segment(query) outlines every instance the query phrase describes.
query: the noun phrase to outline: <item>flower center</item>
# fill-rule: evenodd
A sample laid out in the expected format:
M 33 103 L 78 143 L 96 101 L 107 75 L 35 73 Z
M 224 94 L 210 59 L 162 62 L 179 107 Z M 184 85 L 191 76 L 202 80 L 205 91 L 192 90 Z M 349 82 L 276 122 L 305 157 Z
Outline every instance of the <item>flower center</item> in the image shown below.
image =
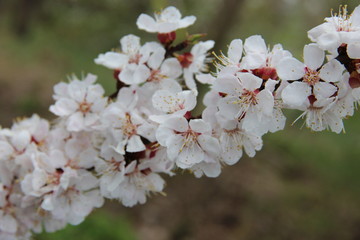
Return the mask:
M 79 110 L 83 113 L 85 114 L 89 112 L 91 108 L 91 105 L 93 105 L 87 102 L 82 102 L 79 106 Z
M 137 125 L 134 125 L 131 120 L 131 117 L 129 113 L 126 113 L 126 116 L 124 120 L 123 121 L 122 130 L 125 135 L 129 137 L 136 134 L 137 132 Z
M 159 82 L 163 79 L 167 77 L 164 75 L 160 74 L 160 70 L 152 70 L 150 76 L 147 81 L 150 82 Z
M 129 64 L 135 63 L 133 64 L 139 64 L 141 56 L 141 54 L 134 54 L 129 60 Z
M 349 32 L 353 30 L 352 27 L 352 23 L 349 18 L 350 16 L 348 15 L 347 8 L 345 5 L 344 7 L 340 7 L 338 15 L 337 13 L 331 15 L 333 15 L 334 23 L 338 32 Z
M 254 91 L 250 91 L 245 89 L 243 93 L 242 94 L 241 98 L 240 98 L 242 103 L 250 105 L 253 104 L 251 105 L 256 105 L 258 102 L 256 97 L 259 92 L 259 90 L 257 89 Z
M 315 85 L 320 80 L 319 73 L 318 71 L 309 69 L 310 68 L 305 68 L 305 74 L 303 78 L 303 82 L 305 82 L 309 84 L 310 85 Z

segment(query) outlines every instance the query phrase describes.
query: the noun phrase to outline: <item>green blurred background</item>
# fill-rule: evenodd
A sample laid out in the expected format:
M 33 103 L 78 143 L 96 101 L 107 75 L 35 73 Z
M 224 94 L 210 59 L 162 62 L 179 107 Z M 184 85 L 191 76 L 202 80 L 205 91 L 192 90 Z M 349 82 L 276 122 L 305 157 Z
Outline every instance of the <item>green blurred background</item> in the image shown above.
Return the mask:
M 287 127 L 284 131 L 264 136 L 264 149 L 253 159 L 245 157 L 235 166 L 224 168 L 221 177 L 214 179 L 197 179 L 186 173 L 167 179 L 166 196 L 152 196 L 146 204 L 129 209 L 114 201 L 108 202 L 104 208 L 97 210 L 80 226 L 72 226 L 53 234 L 42 234 L 34 237 L 35 240 L 66 240 L 134 239 L 157 240 L 222 239 L 271 240 L 285 239 L 312 240 L 360 240 L 360 137 L 359 114 L 345 121 L 346 133 L 338 135 L 329 132 L 313 133 L 306 129 L 301 129 L 301 121 L 291 127 L 291 123 L 300 113 L 289 110 Z M 216 51 L 225 50 L 227 45 L 234 38 L 245 38 L 254 34 L 261 34 L 270 45 L 281 43 L 297 57 L 301 58 L 303 44 L 308 43 L 306 31 L 321 23 L 324 17 L 329 16 L 332 8 L 337 12 L 339 4 L 348 4 L 351 12 L 359 1 L 317 0 L 155 0 L 148 1 L 137 0 L 0 0 L 0 124 L 7 127 L 16 116 L 29 116 L 35 112 L 47 118 L 54 118 L 47 110 L 52 101 L 52 86 L 73 73 L 80 75 L 89 72 L 97 75 L 109 94 L 113 91 L 114 84 L 111 71 L 94 64 L 93 60 L 98 54 L 119 46 L 118 40 L 124 35 L 131 33 L 142 36 L 143 42 L 155 39 L 154 35 L 144 33 L 136 29 L 136 17 L 143 12 L 150 13 L 169 5 L 176 5 L 184 15 L 196 15 L 198 19 L 195 25 L 189 28 L 190 33 L 209 33 L 206 38 L 217 40 Z

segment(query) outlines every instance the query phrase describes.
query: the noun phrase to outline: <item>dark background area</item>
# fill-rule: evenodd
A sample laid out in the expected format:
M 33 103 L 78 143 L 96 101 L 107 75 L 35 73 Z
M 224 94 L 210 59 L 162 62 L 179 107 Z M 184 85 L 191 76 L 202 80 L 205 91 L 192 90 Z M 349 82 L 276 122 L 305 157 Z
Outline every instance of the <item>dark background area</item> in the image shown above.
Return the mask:
M 222 239 L 269 240 L 287 239 L 302 240 L 360 240 L 360 138 L 359 113 L 345 122 L 346 132 L 338 135 L 330 132 L 314 133 L 305 128 L 301 129 L 302 120 L 290 127 L 292 121 L 301 113 L 289 110 L 286 130 L 265 136 L 263 150 L 252 159 L 245 156 L 236 166 L 224 167 L 222 175 L 215 179 L 198 179 L 187 173 L 180 173 L 175 177 L 167 178 L 166 196 L 152 196 L 145 205 L 127 209 L 115 201 L 109 201 L 104 208 L 97 210 L 80 226 L 71 226 L 57 233 L 35 236 L 36 240 L 60 240 L 134 239 L 157 240 L 167 239 L 182 240 Z M 101 0 L 0 0 L 0 124 L 4 127 L 9 127 L 13 119 L 19 116 L 30 116 L 33 112 L 50 119 L 54 117 L 47 111 L 52 102 L 52 86 L 74 73 L 79 76 L 88 72 L 96 74 L 108 93 L 113 92 L 114 84 L 111 71 L 94 64 L 93 60 L 98 54 L 119 46 L 118 39 L 131 32 L 142 37 L 142 42 L 156 39 L 155 35 L 142 32 L 136 28 L 135 20 L 142 11 L 149 14 L 169 5 L 176 5 L 184 15 L 197 15 L 197 23 L 188 29 L 189 33 L 208 33 L 206 39 L 213 39 L 217 42 L 215 52 L 227 51 L 227 45 L 234 37 L 243 39 L 254 34 L 261 34 L 270 46 L 280 43 L 301 60 L 303 47 L 308 41 L 306 32 L 323 21 L 324 17 L 329 16 L 332 7 L 336 13 L 340 4 L 348 4 L 350 13 L 358 3 L 357 1 L 317 0 L 182 0 L 175 1 L 157 0 Z

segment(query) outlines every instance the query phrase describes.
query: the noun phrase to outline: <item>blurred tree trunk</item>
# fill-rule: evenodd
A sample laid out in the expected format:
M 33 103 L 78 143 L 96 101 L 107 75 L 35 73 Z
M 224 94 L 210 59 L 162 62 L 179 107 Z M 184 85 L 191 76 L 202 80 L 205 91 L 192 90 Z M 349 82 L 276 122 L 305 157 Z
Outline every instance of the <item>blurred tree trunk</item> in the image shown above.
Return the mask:
M 13 30 L 15 34 L 19 37 L 23 37 L 27 35 L 32 21 L 35 16 L 37 11 L 42 8 L 43 0 L 16 0 L 12 6 L 12 20 Z
M 235 23 L 238 18 L 239 20 L 240 11 L 240 7 L 244 4 L 245 0 L 223 0 L 218 2 L 217 10 L 218 9 L 217 13 L 214 18 L 210 22 L 210 27 L 208 30 L 208 34 L 209 38 L 215 40 L 216 44 L 215 49 L 218 46 L 224 46 L 227 34 L 231 30 Z

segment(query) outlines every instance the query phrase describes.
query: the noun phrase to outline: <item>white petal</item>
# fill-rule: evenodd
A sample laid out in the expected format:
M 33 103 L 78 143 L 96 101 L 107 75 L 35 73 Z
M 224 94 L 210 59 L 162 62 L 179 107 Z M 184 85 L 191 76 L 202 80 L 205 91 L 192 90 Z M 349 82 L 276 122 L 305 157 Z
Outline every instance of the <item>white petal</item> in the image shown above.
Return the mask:
M 319 76 L 322 79 L 328 82 L 338 82 L 341 80 L 344 70 L 345 72 L 345 67 L 338 61 L 335 58 L 327 63 L 321 68 Z
M 149 78 L 151 73 L 150 72 L 149 68 L 142 64 L 140 64 L 136 69 L 134 74 L 133 77 L 133 83 L 131 84 L 139 84 L 144 82 Z
M 176 161 L 176 165 L 181 168 L 184 169 L 189 168 L 194 165 L 194 164 L 199 163 L 204 160 L 205 155 L 204 152 L 197 143 L 195 143 L 190 146 L 185 146 L 181 148 L 177 159 Z
M 184 77 L 185 83 L 187 88 L 192 90 L 196 90 L 197 88 L 194 78 L 194 73 L 187 68 L 185 69 L 184 70 Z
M 279 63 L 276 70 L 279 77 L 283 80 L 296 80 L 300 79 L 304 76 L 305 72 L 305 65 L 296 59 L 291 57 L 287 57 L 282 60 Z
M 196 17 L 194 16 L 187 16 L 185 17 L 179 21 L 179 28 L 185 28 L 191 25 L 196 21 Z
M 211 128 L 210 124 L 201 119 L 192 119 L 191 121 L 190 119 L 189 125 L 192 130 L 198 133 L 204 133 L 211 132 Z
M 347 46 L 347 52 L 349 57 L 353 59 L 360 59 L 360 41 L 354 43 L 352 43 Z M 360 17 L 359 18 L 360 20 Z
M 227 119 L 232 120 L 238 117 L 239 117 L 242 112 L 242 108 L 239 105 L 239 98 L 235 97 L 226 97 L 219 100 L 218 105 L 220 114 L 226 118 Z
M 156 32 L 156 24 L 155 19 L 146 14 L 141 14 L 138 18 L 136 23 L 138 28 L 142 30 L 144 30 L 150 32 Z
M 228 50 L 228 57 L 235 63 L 239 63 L 242 56 L 243 47 L 243 43 L 241 39 L 234 39 L 230 44 Z
M 198 141 L 202 149 L 208 154 L 214 157 L 219 156 L 221 151 L 220 145 L 218 140 L 215 138 L 208 135 L 203 134 L 197 137 Z
M 120 42 L 121 46 L 123 52 L 129 55 L 137 54 L 138 53 L 141 46 L 140 43 L 140 38 L 137 36 L 130 34 L 121 38 Z
M 225 163 L 229 165 L 232 165 L 239 161 L 240 158 L 242 157 L 243 151 L 242 152 L 243 144 L 241 138 L 236 132 L 232 134 L 225 132 L 221 135 L 220 139 L 220 143 L 222 148 L 222 158 Z
M 315 44 L 309 44 L 304 46 L 304 62 L 306 66 L 313 70 L 316 70 L 323 64 L 325 56 L 325 52 L 321 49 Z
M 179 132 L 185 132 L 189 129 L 188 122 L 184 117 L 173 117 L 164 122 L 162 126 L 175 130 Z
M 85 129 L 84 121 L 84 117 L 82 113 L 81 112 L 77 112 L 73 114 L 68 118 L 67 125 L 68 132 L 69 131 L 73 131 L 77 132 Z
M 246 54 L 253 53 L 261 53 L 266 54 L 268 50 L 264 40 L 260 35 L 256 35 L 248 37 L 245 41 L 244 46 L 244 47 Z
M 166 8 L 160 13 L 160 19 L 166 22 L 178 22 L 181 18 L 181 14 L 179 10 L 176 7 L 170 6 Z
M 329 83 L 325 82 L 319 82 L 314 85 L 314 94 L 316 98 L 320 98 L 318 97 L 324 98 L 328 98 L 332 96 L 337 90 L 337 87 Z
M 124 54 L 113 52 L 106 52 L 105 54 L 101 54 L 94 60 L 96 64 L 102 65 L 110 69 L 120 69 L 124 67 L 128 62 L 128 56 L 127 56 Z
M 241 93 L 243 89 L 243 88 L 238 78 L 232 75 L 225 75 L 227 76 L 218 77 L 215 81 L 213 88 L 218 92 L 224 93 L 235 96 L 239 96 Z
M 308 84 L 301 82 L 293 82 L 283 89 L 282 94 L 282 98 L 285 104 L 296 107 L 303 105 L 311 93 L 311 88 Z
M 139 152 L 145 150 L 146 148 L 141 139 L 140 136 L 136 135 L 134 135 L 129 138 L 126 149 L 127 152 Z
M 78 105 L 74 100 L 67 98 L 62 98 L 57 101 L 56 101 L 55 105 L 50 106 L 50 111 L 56 115 L 59 116 L 64 117 L 62 116 L 67 116 L 73 113 L 77 110 L 78 106 Z
M 263 80 L 260 78 L 252 74 L 248 73 L 238 73 L 237 75 L 240 79 L 240 81 L 242 85 L 243 88 L 250 91 L 253 91 L 261 87 Z
M 182 73 L 182 68 L 179 62 L 176 58 L 167 58 L 163 63 L 160 68 L 161 72 L 160 70 L 161 74 L 162 74 L 170 78 L 175 79 L 179 77 Z
M 147 62 L 148 66 L 152 69 L 155 70 L 159 69 L 161 64 L 164 60 L 166 51 L 165 50 L 164 48 L 157 48 L 149 58 L 149 60 Z

